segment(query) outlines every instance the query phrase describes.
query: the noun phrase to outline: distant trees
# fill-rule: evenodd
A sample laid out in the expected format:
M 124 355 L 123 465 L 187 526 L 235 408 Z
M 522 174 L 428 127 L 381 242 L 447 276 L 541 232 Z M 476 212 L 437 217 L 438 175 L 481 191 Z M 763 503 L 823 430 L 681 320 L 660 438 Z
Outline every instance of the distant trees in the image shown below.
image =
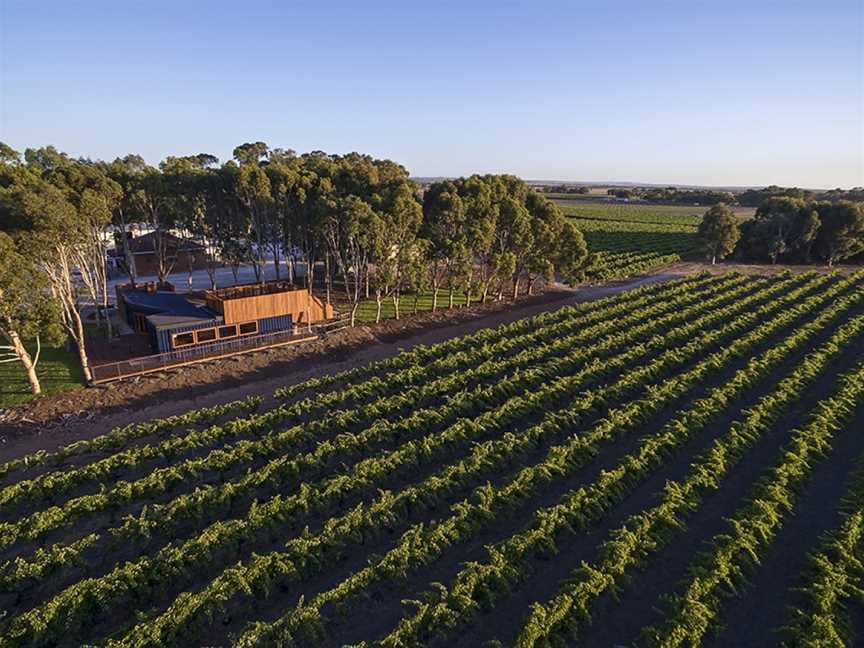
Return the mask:
M 819 202 L 814 205 L 820 224 L 815 239 L 815 247 L 818 253 L 826 262 L 829 267 L 840 261 L 864 252 L 864 204 L 847 201 L 833 202 Z
M 776 185 L 771 185 L 761 189 L 748 189 L 738 194 L 737 201 L 741 206 L 748 206 L 757 207 L 770 198 L 778 198 L 783 197 L 801 200 L 809 200 L 812 196 L 812 192 L 795 187 L 789 188 L 780 187 Z
M 774 196 L 763 201 L 752 220 L 743 222 L 741 226 L 742 235 L 739 251 L 740 257 L 758 260 L 767 260 L 774 264 L 781 260 L 796 263 L 809 263 L 815 259 L 825 262 L 829 267 L 840 261 L 864 252 L 864 205 L 847 201 L 823 201 L 809 202 L 799 198 L 781 197 Z
M 820 225 L 820 220 L 813 204 L 798 198 L 784 197 L 772 197 L 765 200 L 758 208 L 753 219 L 742 224 L 741 253 L 748 258 L 768 260 L 775 264 L 781 257 L 789 261 L 810 263 L 813 243 Z
M 739 226 L 733 211 L 724 204 L 720 203 L 707 210 L 698 228 L 698 238 L 701 245 L 711 260 L 711 264 L 715 264 L 718 258 L 723 259 L 733 251 L 740 236 Z

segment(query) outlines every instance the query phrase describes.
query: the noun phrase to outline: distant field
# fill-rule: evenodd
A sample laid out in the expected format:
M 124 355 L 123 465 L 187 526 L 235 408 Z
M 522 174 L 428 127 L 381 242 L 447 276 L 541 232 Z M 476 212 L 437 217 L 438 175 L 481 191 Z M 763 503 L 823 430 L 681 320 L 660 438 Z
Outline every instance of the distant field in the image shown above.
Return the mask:
M 583 233 L 590 250 L 599 255 L 599 264 L 591 274 L 592 279 L 604 280 L 617 279 L 648 271 L 680 260 L 697 252 L 696 231 L 702 215 L 688 212 L 691 208 L 676 206 L 633 205 L 613 203 L 576 203 L 572 201 L 556 201 L 566 215 L 570 216 Z
M 546 194 L 567 214 L 577 216 L 615 216 L 620 219 L 624 220 L 636 217 L 656 216 L 669 217 L 690 217 L 697 224 L 709 207 L 704 205 L 662 205 L 631 203 L 623 203 L 598 201 L 596 196 L 587 195 L 583 196 L 564 194 Z M 753 207 L 732 206 L 731 208 L 737 217 L 744 219 L 752 218 L 755 212 Z

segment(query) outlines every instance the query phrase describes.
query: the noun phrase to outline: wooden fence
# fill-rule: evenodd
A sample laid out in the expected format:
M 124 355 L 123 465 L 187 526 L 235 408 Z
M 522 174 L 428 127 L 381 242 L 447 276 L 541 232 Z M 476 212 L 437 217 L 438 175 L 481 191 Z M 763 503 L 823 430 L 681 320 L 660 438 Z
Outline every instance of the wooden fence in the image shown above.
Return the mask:
M 346 322 L 340 318 L 311 326 L 311 332 L 308 327 L 297 327 L 292 331 L 282 331 L 247 337 L 236 338 L 164 353 L 145 356 L 92 366 L 92 384 L 99 384 L 201 362 L 238 355 L 265 349 L 317 340 L 327 334 L 346 327 Z

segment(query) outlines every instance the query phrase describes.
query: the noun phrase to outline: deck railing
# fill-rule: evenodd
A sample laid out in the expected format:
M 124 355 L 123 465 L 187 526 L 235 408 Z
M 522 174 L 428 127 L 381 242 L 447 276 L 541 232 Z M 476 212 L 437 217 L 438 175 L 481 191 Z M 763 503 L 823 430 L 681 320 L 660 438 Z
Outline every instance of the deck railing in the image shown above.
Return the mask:
M 346 322 L 340 318 L 312 325 L 312 327 L 299 326 L 291 330 L 225 340 L 164 353 L 145 356 L 97 365 L 91 367 L 93 377 L 90 383 L 99 384 L 191 364 L 285 345 L 301 343 L 318 339 L 324 335 L 346 327 Z

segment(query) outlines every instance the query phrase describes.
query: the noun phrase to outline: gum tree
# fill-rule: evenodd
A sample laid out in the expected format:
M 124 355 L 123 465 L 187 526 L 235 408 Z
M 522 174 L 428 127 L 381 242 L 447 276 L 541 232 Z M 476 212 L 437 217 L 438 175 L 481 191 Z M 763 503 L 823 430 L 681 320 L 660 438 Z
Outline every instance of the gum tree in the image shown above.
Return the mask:
M 63 340 L 60 314 L 45 278 L 34 265 L 26 252 L 22 253 L 13 237 L 0 230 L 0 341 L 0 363 L 17 362 L 23 367 L 33 394 L 38 395 L 42 391 L 37 371 L 43 340 L 50 344 L 60 344 Z M 35 342 L 35 351 L 31 354 L 24 344 L 27 339 Z
M 740 237 L 739 226 L 733 212 L 723 202 L 711 207 L 705 214 L 699 226 L 697 236 L 703 248 L 711 260 L 712 265 L 716 264 L 716 260 L 724 258 L 733 251 Z

